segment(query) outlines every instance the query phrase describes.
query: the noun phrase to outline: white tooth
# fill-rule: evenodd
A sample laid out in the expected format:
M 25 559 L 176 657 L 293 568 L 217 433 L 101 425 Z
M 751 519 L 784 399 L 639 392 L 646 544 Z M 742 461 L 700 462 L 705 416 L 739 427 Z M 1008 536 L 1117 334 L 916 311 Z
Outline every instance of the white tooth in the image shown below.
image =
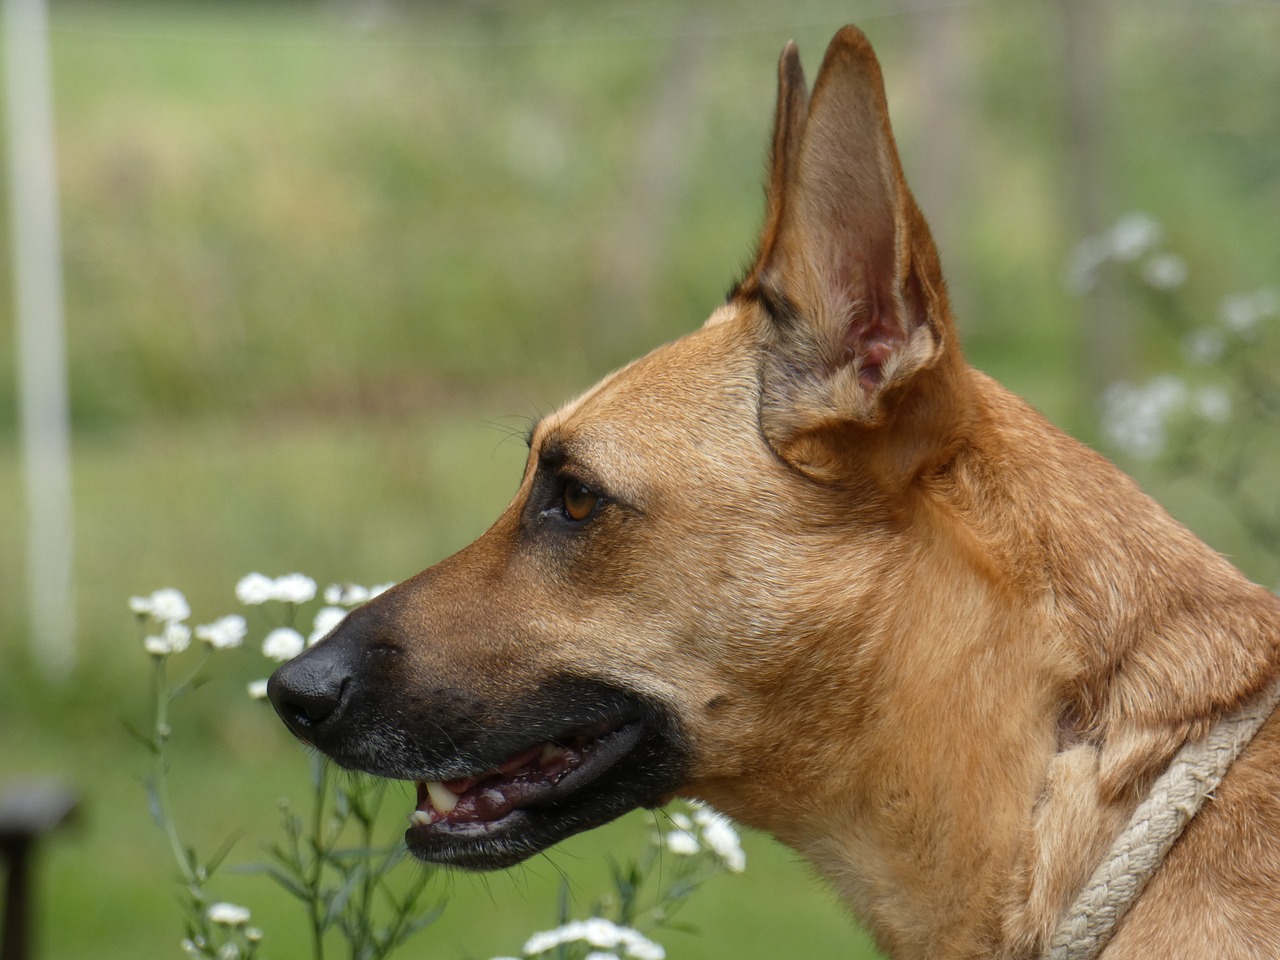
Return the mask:
M 540 758 L 540 763 L 546 763 L 552 760 L 560 758 L 567 752 L 564 747 L 551 743 L 547 743 L 542 750 Z
M 433 823 L 433 818 L 430 812 L 421 810 L 415 810 L 409 817 L 410 823 L 414 825 L 429 826 Z
M 433 806 L 441 813 L 448 813 L 454 809 L 458 802 L 459 796 L 451 791 L 442 782 L 426 782 L 426 789 Z

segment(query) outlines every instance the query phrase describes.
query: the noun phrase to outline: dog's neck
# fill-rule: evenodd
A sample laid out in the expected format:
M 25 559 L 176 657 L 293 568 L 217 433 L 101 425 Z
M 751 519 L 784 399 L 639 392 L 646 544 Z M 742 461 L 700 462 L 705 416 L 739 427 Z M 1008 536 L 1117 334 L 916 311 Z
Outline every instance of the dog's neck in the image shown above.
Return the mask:
M 876 622 L 842 623 L 836 611 L 826 625 L 858 645 L 862 664 L 857 676 L 806 677 L 806 688 L 844 704 L 854 736 L 812 779 L 794 778 L 790 788 L 805 801 L 753 820 L 811 858 L 894 957 L 1021 957 L 1035 954 L 1155 777 L 1182 743 L 1199 734 L 1266 684 L 1273 672 L 1280 617 L 1275 598 L 1240 575 L 1101 458 L 1046 424 L 1026 405 L 980 374 L 973 373 L 974 413 L 953 465 L 921 482 L 896 594 L 888 587 Z M 854 771 L 847 780 L 830 777 L 832 769 Z M 779 730 L 799 721 L 779 715 Z

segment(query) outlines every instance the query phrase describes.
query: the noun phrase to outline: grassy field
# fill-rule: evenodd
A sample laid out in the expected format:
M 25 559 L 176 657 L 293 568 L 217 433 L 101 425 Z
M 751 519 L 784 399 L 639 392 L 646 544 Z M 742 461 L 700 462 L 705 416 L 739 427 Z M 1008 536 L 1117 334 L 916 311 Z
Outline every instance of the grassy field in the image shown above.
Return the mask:
M 799 40 L 811 73 L 833 28 L 858 20 L 881 49 L 909 175 L 928 174 L 931 143 L 917 22 L 887 3 L 701 4 L 694 13 L 673 1 L 650 4 L 437 4 L 411 15 L 342 14 L 342 4 L 55 4 L 53 34 L 75 438 L 79 668 L 66 684 L 43 681 L 28 658 L 11 336 L 0 337 L 0 615 L 6 669 L 0 672 L 0 783 L 35 773 L 67 777 L 86 797 L 80 828 L 53 841 L 41 866 L 43 956 L 118 960 L 177 955 L 174 873 L 139 786 L 146 762 L 120 722 L 145 717 L 148 667 L 124 602 L 166 584 L 186 590 L 200 621 L 230 610 L 234 582 L 250 569 L 370 583 L 400 579 L 459 548 L 483 530 L 516 487 L 526 423 L 631 354 L 694 327 L 717 303 L 752 248 L 777 51 L 788 36 Z M 954 193 L 937 222 L 971 358 L 1075 432 L 1096 439 L 1080 304 L 1062 290 L 1062 263 L 1073 242 L 1052 6 L 995 0 L 961 7 L 954 36 L 968 70 Z M 1113 5 L 1107 114 L 1116 211 L 1148 209 L 1191 266 L 1185 308 L 1210 317 L 1221 293 L 1273 283 L 1280 274 L 1280 100 L 1274 7 L 1127 2 Z M 193 839 L 207 849 L 241 832 L 232 861 L 251 861 L 277 821 L 277 799 L 305 789 L 306 758 L 243 689 L 264 667 L 254 651 L 223 660 L 214 680 L 181 706 L 173 786 Z M 874 956 L 794 854 L 752 835 L 747 874 L 714 880 L 679 917 L 701 933 L 661 933 L 671 957 Z M 503 876 L 440 878 L 450 907 L 406 955 L 470 959 L 515 952 L 529 932 L 553 925 L 563 876 L 583 908 L 599 891 L 605 855 L 642 847 L 652 821 L 638 815 Z M 1275 559 L 1199 491 L 1151 466 L 1141 478 L 1262 583 L 1280 579 Z M 301 920 L 261 877 L 228 875 L 225 897 L 254 906 L 275 959 L 301 958 Z M 1177 348 L 1134 311 L 1135 377 L 1177 362 Z

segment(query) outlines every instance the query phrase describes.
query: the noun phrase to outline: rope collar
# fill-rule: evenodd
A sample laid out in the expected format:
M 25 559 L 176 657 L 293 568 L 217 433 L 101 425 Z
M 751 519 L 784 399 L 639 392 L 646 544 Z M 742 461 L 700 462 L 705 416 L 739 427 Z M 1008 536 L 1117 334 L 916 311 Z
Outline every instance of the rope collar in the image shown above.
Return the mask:
M 1043 960 L 1094 960 L 1110 940 L 1124 914 L 1134 904 L 1172 846 L 1221 781 L 1227 771 L 1280 701 L 1280 684 L 1275 684 L 1254 702 L 1220 721 L 1204 739 L 1184 744 L 1135 812 L 1130 822 L 1058 925 Z

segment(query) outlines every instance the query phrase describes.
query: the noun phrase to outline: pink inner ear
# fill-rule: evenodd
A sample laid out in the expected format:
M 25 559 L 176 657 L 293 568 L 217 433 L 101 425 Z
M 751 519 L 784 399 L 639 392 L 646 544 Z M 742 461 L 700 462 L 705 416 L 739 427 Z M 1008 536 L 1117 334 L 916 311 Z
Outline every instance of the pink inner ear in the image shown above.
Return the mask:
M 859 383 L 870 392 L 882 384 L 884 367 L 904 339 L 903 332 L 892 310 L 894 299 L 888 291 L 883 275 L 869 271 L 870 263 L 862 259 L 863 277 L 867 284 L 866 298 L 855 311 L 845 329 L 839 365 L 855 364 Z
M 858 361 L 858 379 L 864 388 L 871 390 L 879 386 L 883 379 L 882 368 L 892 355 L 897 343 L 877 338 L 864 344 L 863 351 Z

